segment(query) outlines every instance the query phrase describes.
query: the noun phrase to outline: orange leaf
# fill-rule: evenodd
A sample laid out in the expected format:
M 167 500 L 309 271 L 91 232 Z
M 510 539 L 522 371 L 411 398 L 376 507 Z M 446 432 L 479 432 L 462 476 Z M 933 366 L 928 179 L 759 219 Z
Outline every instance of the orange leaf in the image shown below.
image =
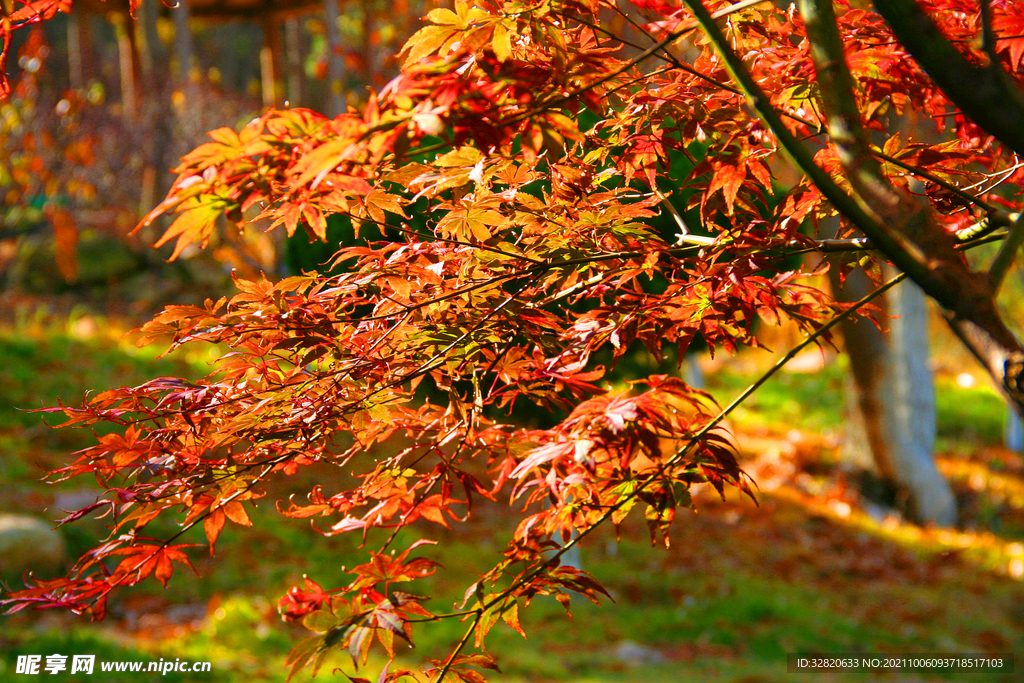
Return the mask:
M 217 509 L 212 511 L 208 517 L 204 521 L 204 529 L 210 548 L 210 555 L 214 556 L 214 545 L 224 526 L 225 522 L 225 512 L 221 509 Z
M 237 524 L 244 526 L 251 526 L 251 522 L 242 504 L 237 501 L 232 501 L 223 506 L 223 511 L 227 518 Z
M 162 552 L 157 555 L 157 562 L 155 570 L 155 575 L 165 589 L 167 586 L 167 582 L 173 574 L 173 567 L 171 559 L 166 553 Z

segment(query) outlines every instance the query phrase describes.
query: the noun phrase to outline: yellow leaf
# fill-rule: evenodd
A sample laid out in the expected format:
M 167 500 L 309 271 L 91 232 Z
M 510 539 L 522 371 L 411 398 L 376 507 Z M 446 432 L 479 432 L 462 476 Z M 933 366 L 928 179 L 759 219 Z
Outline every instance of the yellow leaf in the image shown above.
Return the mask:
M 322 213 L 315 207 L 306 204 L 303 205 L 302 214 L 313 233 L 322 241 L 327 242 L 327 225 L 326 220 Z
M 390 276 L 386 278 L 386 281 L 400 301 L 410 301 L 413 289 L 413 284 L 403 277 Z
M 447 8 L 438 8 L 430 11 L 427 15 L 427 18 L 431 23 L 441 25 L 455 25 L 459 26 L 464 25 L 459 16 Z
M 232 501 L 223 506 L 224 515 L 233 522 L 243 526 L 251 526 L 251 522 L 242 504 L 237 501 Z
M 456 32 L 446 26 L 427 26 L 416 32 L 407 42 L 403 48 L 402 52 L 407 54 L 403 67 L 414 64 L 424 57 L 438 51 L 450 40 L 455 36 Z
M 154 247 L 160 247 L 175 237 L 178 239 L 170 260 L 176 259 L 187 245 L 197 243 L 205 247 L 212 233 L 218 219 L 224 207 L 219 202 L 201 204 L 186 210 L 178 216 Z
M 478 220 L 470 219 L 466 222 L 474 238 L 482 242 L 490 238 L 491 234 L 486 224 Z
M 237 148 L 240 147 L 240 139 L 238 135 L 233 129 L 227 127 L 223 127 L 209 132 L 208 135 L 214 140 L 224 145 Z
M 301 158 L 295 166 L 296 177 L 290 183 L 292 189 L 305 185 L 321 174 L 325 175 L 336 167 L 344 158 L 352 145 L 352 141 L 346 138 L 342 138 L 329 141 L 317 147 Z
M 445 167 L 461 167 L 474 165 L 483 158 L 483 154 L 478 149 L 471 147 L 465 146 L 459 149 L 449 152 L 440 157 L 434 162 L 436 166 Z
M 495 24 L 492 40 L 492 48 L 498 61 L 503 62 L 511 56 L 511 41 L 509 31 L 504 23 L 499 22 Z

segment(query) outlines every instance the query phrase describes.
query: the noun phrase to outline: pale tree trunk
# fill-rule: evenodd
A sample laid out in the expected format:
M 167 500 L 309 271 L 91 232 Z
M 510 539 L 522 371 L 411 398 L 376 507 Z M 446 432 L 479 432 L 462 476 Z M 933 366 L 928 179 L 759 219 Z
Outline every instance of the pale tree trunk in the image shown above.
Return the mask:
M 1015 410 L 1008 405 L 1004 427 L 1004 444 L 1007 449 L 1019 453 L 1024 451 L 1024 425 Z
M 868 320 L 842 324 L 842 332 L 851 367 L 851 386 L 844 454 L 853 465 L 869 468 L 892 484 L 907 498 L 910 512 L 918 521 L 950 526 L 956 523 L 956 502 L 950 487 L 936 467 L 932 453 L 935 440 L 935 389 L 929 365 L 927 301 L 920 289 L 908 281 L 890 291 L 883 306 L 889 316 L 899 316 L 881 320 L 890 330 L 885 334 Z M 853 301 L 872 290 L 873 286 L 865 274 L 858 269 L 850 273 L 841 289 L 833 275 L 833 286 L 840 300 Z

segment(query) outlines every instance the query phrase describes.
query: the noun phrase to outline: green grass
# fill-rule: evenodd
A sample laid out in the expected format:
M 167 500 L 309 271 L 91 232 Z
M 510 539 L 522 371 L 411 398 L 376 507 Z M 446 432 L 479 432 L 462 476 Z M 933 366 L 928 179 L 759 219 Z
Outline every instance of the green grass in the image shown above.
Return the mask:
M 736 422 L 776 426 L 779 430 L 797 429 L 816 432 L 839 428 L 844 420 L 843 368 L 839 362 L 828 364 L 821 372 L 804 374 L 778 373 L 755 392 L 734 414 Z M 736 372 L 727 365 L 708 378 L 709 389 L 724 406 L 758 378 L 756 374 Z
M 127 339 L 119 339 L 118 327 L 106 319 L 78 314 L 64 323 L 43 316 L 23 319 L 13 326 L 0 328 L 0 440 L 0 484 L 35 486 L 31 482 L 42 476 L 46 468 L 67 460 L 67 454 L 94 443 L 95 435 L 112 431 L 110 426 L 101 424 L 89 429 L 51 429 L 63 421 L 63 414 L 32 412 L 44 407 L 56 407 L 60 401 L 67 405 L 79 405 L 87 392 L 134 385 L 159 376 L 200 377 L 209 372 L 209 355 L 198 349 L 188 354 L 179 353 L 170 358 L 157 358 L 165 348 L 157 344 L 139 349 Z
M 96 391 L 108 388 L 133 385 L 158 376 L 181 376 L 198 377 L 210 370 L 197 360 L 156 358 L 162 349 L 155 347 L 136 348 L 126 343 L 113 346 L 105 339 L 78 339 L 66 334 L 52 333 L 37 339 L 0 332 L 0 360 L 5 370 L 0 376 L 0 429 L 13 428 L 36 430 L 41 423 L 41 415 L 25 410 L 55 405 L 58 399 L 73 405 L 80 402 L 85 391 Z M 67 438 L 82 441 L 88 438 L 87 434 L 79 440 L 78 432 L 73 432 L 76 436 Z
M 716 680 L 786 681 L 785 656 L 787 652 L 875 652 L 879 651 L 932 652 L 973 650 L 988 637 L 999 637 L 1019 650 L 1024 641 L 1014 626 L 1023 594 L 1020 583 L 995 578 L 982 569 L 962 568 L 974 576 L 966 581 L 960 572 L 912 586 L 890 577 L 849 576 L 850 568 L 811 556 L 799 545 L 784 539 L 808 530 L 837 550 L 850 547 L 853 553 L 877 554 L 886 563 L 888 540 L 858 551 L 864 531 L 845 526 L 828 527 L 813 515 L 763 495 L 762 507 L 781 507 L 780 522 L 753 519 L 733 528 L 724 526 L 706 500 L 700 514 L 680 519 L 671 550 L 648 547 L 640 524 L 629 524 L 619 547 L 601 533 L 584 544 L 583 563 L 608 589 L 617 602 L 599 607 L 579 596 L 573 597 L 571 620 L 552 598 L 540 596 L 521 613 L 528 640 L 499 623 L 487 638 L 487 648 L 498 656 L 504 673 L 496 681 L 632 681 L 647 683 Z M 173 658 L 214 662 L 215 681 L 284 681 L 283 658 L 303 632 L 278 621 L 273 601 L 304 572 L 327 588 L 347 581 L 341 566 L 360 561 L 353 541 L 319 538 L 302 523 L 283 520 L 265 505 L 253 513 L 254 529 L 224 531 L 215 567 L 195 557 L 205 576 L 199 581 L 182 572 L 172 580 L 170 594 L 149 583 L 121 594 L 111 602 L 115 620 L 121 605 L 148 595 L 174 604 L 197 601 L 209 605 L 209 613 L 199 629 L 126 651 L 83 627 L 67 636 L 25 629 L 24 618 L 0 622 L 3 659 L 11 664 L 16 653 L 84 652 L 112 659 Z M 422 551 L 446 564 L 446 572 L 408 586 L 409 591 L 433 596 L 426 606 L 438 613 L 452 610 L 467 585 L 495 559 L 495 529 L 476 527 L 459 534 L 424 526 L 419 532 L 442 543 Z M 466 624 L 451 620 L 418 627 L 413 636 L 417 647 L 399 663 L 415 667 L 426 657 L 442 657 L 463 634 Z M 615 657 L 614 647 L 626 639 L 666 653 L 669 661 L 632 668 Z M 317 679 L 325 679 L 331 666 L 356 674 L 347 657 L 339 652 Z M 383 662 L 376 648 L 368 672 L 373 679 Z M 930 562 L 941 555 L 941 548 L 915 550 Z M 400 550 L 413 538 L 407 534 L 395 543 Z
M 980 386 L 966 388 L 958 386 L 952 379 L 941 379 L 936 382 L 937 437 L 941 440 L 955 440 L 972 443 L 993 444 L 1001 443 L 1007 412 L 1006 403 L 986 381 Z
M 772 426 L 782 431 L 793 428 L 817 433 L 841 429 L 845 416 L 845 358 L 840 358 L 815 373 L 789 373 L 782 371 L 764 385 L 734 413 L 734 419 L 740 423 Z M 956 441 L 978 444 L 1000 444 L 1007 410 L 1006 404 L 990 385 L 984 382 L 977 386 L 966 388 L 960 386 L 951 378 L 939 377 L 936 381 L 936 429 L 940 450 Z M 759 377 L 752 372 L 739 372 L 726 365 L 708 378 L 709 389 L 724 405 Z

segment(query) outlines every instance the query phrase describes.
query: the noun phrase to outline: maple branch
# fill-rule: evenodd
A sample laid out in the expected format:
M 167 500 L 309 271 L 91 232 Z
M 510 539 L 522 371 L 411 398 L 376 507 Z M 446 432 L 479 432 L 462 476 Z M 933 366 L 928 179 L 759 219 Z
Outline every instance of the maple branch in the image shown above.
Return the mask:
M 363 322 L 392 319 L 402 315 L 408 316 L 412 311 L 506 281 L 539 276 L 544 272 L 569 268 L 612 260 L 645 257 L 650 252 L 642 251 L 603 253 L 581 258 L 542 262 L 519 271 L 495 275 L 443 294 L 409 305 L 402 305 L 401 310 L 387 313 L 356 318 L 338 318 L 336 322 Z M 463 334 L 412 372 L 394 378 L 357 400 L 353 400 L 339 407 L 343 411 L 358 408 L 365 400 L 424 375 L 442 364 L 444 356 L 479 329 L 493 316 L 509 304 L 528 285 L 524 284 L 513 294 L 475 323 Z M 211 401 L 203 408 L 208 411 L 256 398 L 265 393 L 273 394 L 276 389 L 257 389 L 236 393 L 229 397 Z M 356 366 L 342 363 L 342 367 L 312 378 L 281 386 L 312 386 L 319 379 L 341 376 L 352 372 Z M 179 414 L 179 410 L 169 408 L 162 410 L 152 410 L 144 418 L 126 419 L 121 422 L 126 425 L 137 424 L 164 419 Z M 680 255 L 690 253 L 713 242 L 713 238 L 689 236 L 695 244 L 674 249 L 664 249 L 665 253 Z M 533 307 L 547 305 L 574 292 L 564 291 L 538 302 L 532 302 L 526 305 Z M 615 274 L 615 270 L 602 272 L 595 282 L 585 282 L 580 289 L 597 283 Z M 253 426 L 252 431 L 258 434 L 263 427 Z M 277 329 L 271 325 L 263 330 Z M 389 330 L 384 332 L 383 337 L 391 334 Z
M 988 273 L 989 282 L 994 294 L 998 292 L 1016 256 L 1017 252 L 1024 243 L 1024 218 L 1018 213 L 1016 219 L 1010 227 L 1008 235 L 1001 245 Z
M 986 194 L 992 191 L 1016 173 L 1020 168 L 1024 167 L 1024 162 L 1020 161 L 1019 158 L 1014 155 L 1017 160 L 1011 167 L 1003 169 L 997 172 L 993 172 L 992 176 L 1001 175 L 1004 176 L 981 191 L 981 194 Z M 962 189 L 966 191 L 983 185 L 986 181 L 982 180 Z M 986 176 L 987 180 L 990 176 Z
M 956 334 L 988 371 L 1008 400 L 1024 415 L 1024 346 L 1006 326 L 995 304 L 994 292 L 989 279 L 969 269 L 957 252 L 954 238 L 937 223 L 931 211 L 892 185 L 871 153 L 854 94 L 854 82 L 845 58 L 831 0 L 798 0 L 806 24 L 819 84 L 826 107 L 828 130 L 857 198 L 870 211 L 879 217 L 883 233 L 892 239 L 897 252 L 878 244 L 883 253 L 947 311 L 946 320 Z M 1001 250 L 995 275 L 1000 280 L 1004 263 L 1017 249 L 1014 243 L 1013 251 Z M 1011 242 L 1020 238 L 1011 232 Z M 864 231 L 875 242 L 875 234 Z
M 866 211 L 851 197 L 815 162 L 813 152 L 806 144 L 798 140 L 788 129 L 766 95 L 750 74 L 704 6 L 702 0 L 683 0 L 696 16 L 701 26 L 721 55 L 727 69 L 746 94 L 748 101 L 759 114 L 785 150 L 823 195 L 844 215 L 865 233 L 879 249 L 887 254 L 900 251 L 900 246 L 883 228 L 876 217 Z M 914 269 L 915 262 L 908 262 L 906 268 L 897 264 L 903 270 Z
M 504 119 L 497 120 L 495 124 L 503 126 L 511 125 L 531 118 L 537 114 L 559 107 L 577 99 L 580 95 L 593 89 L 609 81 L 636 66 L 650 55 L 643 55 L 632 60 L 623 67 L 592 82 L 568 92 L 564 92 L 549 100 L 539 102 L 532 108 Z M 668 71 L 669 67 L 663 67 L 650 74 L 644 74 L 607 90 L 606 95 L 635 84 L 644 82 L 652 76 Z M 424 155 L 444 149 L 454 149 L 452 141 L 443 141 L 416 149 L 417 155 Z M 678 37 L 695 28 L 689 27 L 680 32 Z
M 443 349 L 437 352 L 428 360 L 420 364 L 416 370 L 400 376 L 370 392 L 360 399 L 352 401 L 343 409 L 356 408 L 377 394 L 397 387 L 409 381 L 422 377 L 443 364 L 448 353 L 459 346 L 463 342 L 484 326 L 491 317 L 498 313 L 514 300 L 528 286 L 524 284 L 509 296 L 499 305 L 489 310 L 480 320 L 475 323 Z
M 90 606 L 94 607 L 130 578 L 131 574 L 137 574 L 145 562 L 159 554 L 182 536 L 209 517 L 218 510 L 222 510 L 228 503 L 235 501 L 238 497 L 248 493 L 272 470 L 274 464 L 291 456 L 281 456 L 271 461 L 254 465 L 256 467 L 263 465 L 263 472 L 258 475 L 250 482 L 221 500 L 221 504 L 216 507 L 212 505 L 203 513 L 197 516 L 168 538 L 161 540 L 158 546 L 145 560 L 141 560 L 131 572 L 126 572 L 120 576 L 114 575 L 108 579 L 102 591 L 89 601 Z M 93 563 L 88 563 L 80 568 L 79 572 L 84 572 Z M 186 563 L 198 577 L 198 572 L 190 563 Z M 116 524 L 112 529 L 111 535 L 122 525 Z M 210 544 L 211 556 L 213 551 L 213 544 Z M 151 499 L 155 501 L 161 498 L 156 497 Z M 230 478 L 226 474 L 223 479 Z M 134 585 L 137 581 L 126 585 Z M 81 563 L 80 559 L 76 566 Z
M 779 141 L 828 200 L 869 237 L 874 245 L 951 314 L 947 318 L 951 327 L 991 375 L 1006 397 L 1024 415 L 1024 348 L 998 315 L 987 281 L 968 270 L 956 256 L 954 239 L 939 229 L 923 206 L 902 200 L 880 177 L 877 161 L 872 158 L 852 103 L 852 85 L 835 24 L 830 1 L 811 6 L 811 0 L 803 0 L 808 30 L 824 99 L 839 109 L 829 113 L 828 125 L 858 196 L 852 199 L 816 164 L 809 149 L 789 132 L 765 95 L 706 10 L 701 0 L 684 0 L 725 61 L 728 69 Z M 922 241 L 921 245 L 908 238 L 908 234 Z
M 950 291 L 939 270 L 962 271 L 964 267 L 954 252 L 954 241 L 934 220 L 929 212 L 909 196 L 899 192 L 885 176 L 879 163 L 872 154 L 867 134 L 861 122 L 853 79 L 847 64 L 832 4 L 823 0 L 800 0 L 798 4 L 806 23 L 811 50 L 826 111 L 826 123 L 830 137 L 855 193 L 855 198 L 878 218 L 883 231 L 890 235 L 905 254 L 894 254 L 883 248 L 886 255 L 948 309 L 957 310 L 965 302 L 958 301 L 963 293 L 959 291 Z M 983 298 L 986 292 L 972 292 L 976 298 Z
M 695 444 L 697 439 L 723 420 L 769 379 L 802 351 L 813 343 L 815 343 L 843 321 L 850 317 L 861 308 L 907 278 L 907 273 L 900 273 L 895 276 L 852 304 L 802 341 L 791 349 L 760 377 L 743 391 L 699 432 L 691 438 L 690 442 L 678 451 L 676 457 L 685 452 Z
M 900 273 L 895 276 L 843 310 L 791 349 L 770 368 L 690 437 L 688 441 L 650 473 L 639 480 L 635 488 L 606 509 L 596 520 L 585 528 L 577 530 L 577 534 L 552 554 L 546 563 L 522 576 L 480 608 L 478 618 L 490 607 L 506 599 L 517 588 L 526 584 L 541 574 L 546 566 L 554 564 L 593 531 L 608 521 L 618 511 L 635 499 L 670 468 L 680 463 L 688 452 L 743 403 L 759 388 L 808 346 L 817 342 L 843 321 L 852 316 L 864 306 L 880 296 L 907 277 L 905 273 Z M 465 647 L 465 641 L 459 647 Z
M 743 96 L 743 90 L 717 80 L 711 77 L 679 59 L 666 48 L 661 50 L 657 56 L 679 69 L 724 91 Z M 639 50 L 645 49 L 639 45 L 598 25 L 573 17 L 574 20 L 596 31 L 600 31 L 624 44 Z M 823 126 L 800 116 L 785 109 L 781 115 L 806 126 L 816 132 L 809 137 L 815 137 L 823 132 Z M 639 32 L 651 40 L 657 42 L 657 38 L 625 13 L 622 9 L 615 5 L 613 9 Z M 711 14 L 712 18 L 716 19 L 748 6 L 759 4 L 767 0 L 760 0 L 760 2 L 744 3 L 736 3 L 745 7 L 733 6 Z
M 474 611 L 476 616 L 457 645 L 452 651 L 438 671 L 436 675 L 432 679 L 432 683 L 440 683 L 446 679 L 447 675 L 459 653 L 465 648 L 481 620 L 487 608 L 481 607 Z
M 432 234 L 425 234 L 404 225 L 397 225 L 384 220 L 375 219 L 368 215 L 364 216 L 357 215 L 351 211 L 335 211 L 336 215 L 345 216 L 351 220 L 366 223 L 371 223 L 382 229 L 389 228 L 407 235 L 414 236 L 425 242 L 435 241 L 452 244 L 456 246 L 470 247 L 491 252 L 504 257 L 521 259 L 536 264 L 542 264 L 543 262 L 532 258 L 521 253 L 517 254 L 507 252 L 482 242 L 474 243 L 464 241 L 453 238 L 440 236 Z
M 534 276 L 546 271 L 594 263 L 610 259 L 626 259 L 645 255 L 645 252 L 619 252 L 528 267 L 525 271 L 514 272 L 487 278 L 445 294 L 415 303 L 411 308 L 418 308 L 459 296 L 502 281 Z M 790 245 L 797 248 L 796 253 L 812 250 L 828 252 L 870 249 L 872 245 L 863 238 L 846 240 L 822 240 L 807 248 L 806 242 L 794 241 Z M 527 304 L 530 308 L 547 305 L 614 276 L 615 270 L 600 273 L 544 300 Z M 379 392 L 393 388 L 436 367 L 443 352 L 438 354 L 412 374 L 405 374 L 387 383 L 364 398 L 371 398 Z M 207 404 L 206 409 L 210 410 L 256 397 L 264 391 L 258 390 L 242 393 Z M 713 242 L 713 238 L 690 235 L 690 239 L 696 243 L 693 247 L 665 250 L 666 254 L 682 255 Z M 507 299 L 498 309 L 490 311 L 488 317 L 476 323 L 472 329 L 447 347 L 446 351 L 456 346 L 475 330 L 480 329 L 486 320 L 511 301 Z M 409 316 L 411 309 L 403 307 L 401 311 L 366 317 L 358 320 L 390 319 L 396 316 Z M 354 367 L 347 364 L 328 374 L 337 376 L 352 372 Z M 146 419 L 155 419 L 162 416 L 166 417 L 177 413 L 177 411 L 168 410 L 162 413 L 153 413 Z M 386 331 L 370 349 L 376 348 L 391 331 Z M 360 401 L 355 401 L 341 408 L 347 410 L 358 406 Z M 298 385 L 308 385 L 314 380 L 304 380 Z
M 742 91 L 720 82 L 678 59 L 666 47 L 658 52 L 657 56 L 681 70 L 722 90 L 736 94 L 742 95 Z M 646 50 L 643 46 L 611 31 L 595 23 L 584 20 L 567 13 L 559 13 L 559 16 L 572 19 L 596 32 L 600 32 L 622 44 L 641 51 Z M 658 39 L 633 19 L 618 5 L 613 5 L 612 8 L 638 32 L 642 34 L 655 43 Z
M 978 206 L 991 215 L 1004 222 L 999 225 L 1009 225 L 1009 213 L 992 205 L 984 200 L 979 196 L 972 195 L 950 182 L 919 167 L 914 166 L 887 154 L 873 147 L 870 152 L 876 157 L 901 168 L 915 175 L 925 179 L 947 190 L 962 200 L 966 206 Z
M 13 3 L 5 3 L 0 10 L 0 18 L 5 24 L 10 23 L 8 30 L 13 31 L 26 25 L 35 24 L 52 17 L 56 12 L 60 11 L 60 0 L 35 0 L 31 2 L 23 2 L 24 6 L 17 10 L 13 10 Z M 4 43 L 9 42 L 9 37 L 4 35 Z M 14 22 L 22 22 L 17 24 Z
M 796 241 L 790 242 L 792 246 L 801 248 L 788 253 L 793 254 L 809 253 L 814 251 L 827 252 L 862 251 L 878 251 L 867 237 L 860 238 L 834 239 L 825 239 L 813 241 L 813 246 L 804 246 Z M 989 228 L 987 221 L 981 221 L 976 225 L 981 227 L 977 229 L 966 229 L 958 235 L 958 248 L 969 249 L 985 244 L 1005 240 L 1007 234 L 993 235 L 989 234 L 1003 225 Z
M 985 67 L 973 65 L 947 41 L 937 26 L 914 0 L 874 0 L 874 8 L 885 20 L 897 38 L 922 68 L 939 86 L 943 92 L 973 121 L 1019 155 L 1024 156 L 1024 94 L 994 59 Z
M 684 35 L 698 28 L 698 24 L 689 24 L 668 33 L 665 37 L 632 58 L 619 68 L 599 78 L 594 81 L 539 105 L 528 111 L 502 121 L 506 125 L 525 120 L 542 111 L 556 107 L 576 99 L 579 95 L 607 82 L 622 74 L 637 65 L 645 59 L 653 55 Z M 712 16 L 716 19 L 769 0 L 744 0 L 715 12 Z

